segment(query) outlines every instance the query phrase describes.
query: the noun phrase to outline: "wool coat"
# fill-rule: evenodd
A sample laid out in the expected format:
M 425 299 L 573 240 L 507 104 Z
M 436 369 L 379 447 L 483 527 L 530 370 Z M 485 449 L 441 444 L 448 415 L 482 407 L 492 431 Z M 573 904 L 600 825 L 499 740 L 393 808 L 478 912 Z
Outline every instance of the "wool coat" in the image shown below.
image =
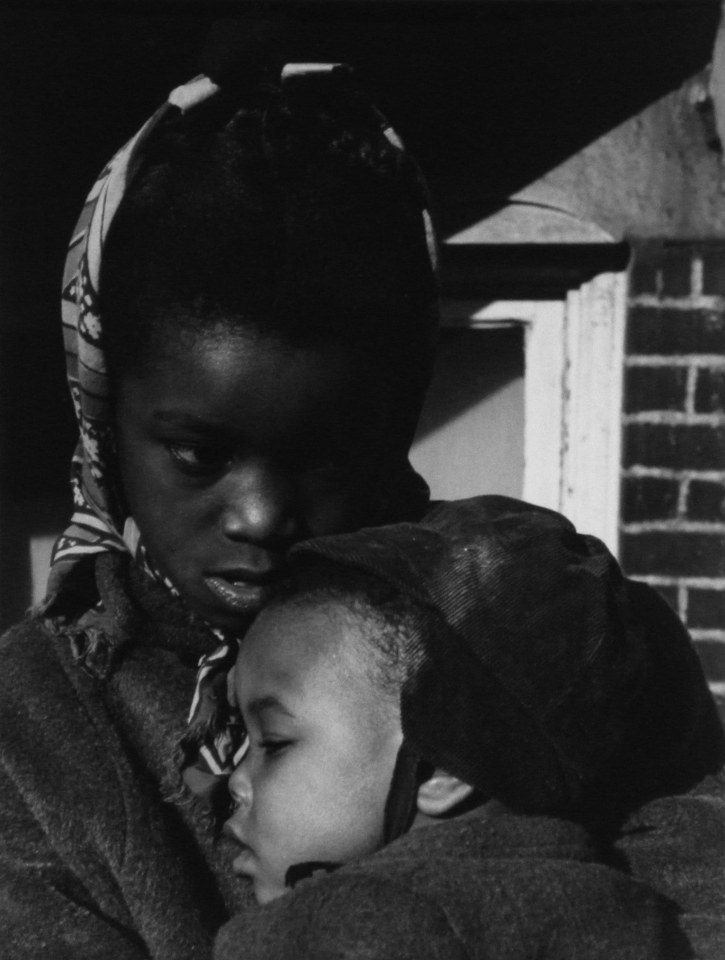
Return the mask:
M 690 957 L 688 945 L 676 926 L 674 909 L 645 885 L 602 863 L 583 826 L 551 818 L 514 815 L 492 801 L 481 809 L 442 824 L 415 829 L 371 857 L 346 866 L 329 875 L 304 880 L 282 898 L 232 919 L 218 934 L 214 960 L 432 960 L 602 960 L 649 960 Z
M 725 777 L 722 773 L 704 778 L 686 794 L 660 797 L 644 805 L 629 817 L 620 831 L 615 844 L 622 868 L 646 882 L 677 906 L 680 927 L 686 935 L 698 960 L 721 960 L 725 955 Z
M 232 911 L 243 908 L 247 891 L 231 874 L 224 839 L 214 840 L 204 810 L 180 791 L 173 753 L 184 728 L 195 680 L 195 661 L 210 641 L 207 633 L 194 633 L 150 581 L 145 592 L 133 602 L 133 615 L 124 632 L 135 641 L 124 646 L 106 677 L 93 676 L 78 665 L 70 635 L 53 621 L 35 617 L 10 630 L 0 644 L 0 957 L 9 960 L 44 957 L 55 960 L 197 960 L 210 956 L 213 933 Z
M 186 725 L 197 660 L 216 643 L 207 630 L 195 629 L 186 612 L 151 578 L 114 568 L 99 559 L 92 566 L 96 588 L 87 596 L 80 578 L 66 588 L 62 608 L 52 619 L 38 614 L 10 630 L 0 643 L 0 954 L 3 960 L 71 960 L 194 960 L 211 956 L 213 936 L 232 914 L 239 914 L 241 925 L 252 904 L 250 887 L 231 875 L 231 841 L 212 837 L 207 811 L 180 790 L 176 751 Z M 700 960 L 721 960 L 725 911 L 725 793 L 721 778 L 701 778 L 682 796 L 663 782 L 661 794 L 631 816 L 618 843 L 619 865 L 673 900 L 682 914 L 680 926 L 690 937 Z M 100 594 L 107 612 L 109 643 L 92 649 L 92 631 L 75 628 Z M 424 851 L 416 856 L 423 872 L 442 873 L 440 857 L 423 870 Z M 379 909 L 395 902 L 389 889 Z M 403 874 L 394 891 L 416 877 Z M 615 886 L 629 881 L 623 873 L 612 880 Z M 522 918 L 511 914 L 507 922 L 514 927 Z M 698 730 L 699 739 L 715 732 Z M 374 862 L 386 862 L 382 852 Z M 418 896 L 413 887 L 405 896 Z

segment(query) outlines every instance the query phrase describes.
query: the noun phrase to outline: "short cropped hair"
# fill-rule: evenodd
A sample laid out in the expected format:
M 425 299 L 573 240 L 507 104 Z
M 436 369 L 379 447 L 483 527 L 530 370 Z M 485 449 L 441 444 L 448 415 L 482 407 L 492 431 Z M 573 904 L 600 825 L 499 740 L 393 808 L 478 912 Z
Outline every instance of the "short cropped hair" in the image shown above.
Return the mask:
M 362 622 L 364 636 L 370 655 L 370 678 L 380 693 L 398 702 L 404 685 L 414 679 L 418 655 L 418 638 L 440 626 L 436 612 L 425 608 L 387 582 L 362 571 L 323 561 L 298 568 L 281 583 L 265 610 L 283 606 L 314 607 L 330 603 L 338 605 Z

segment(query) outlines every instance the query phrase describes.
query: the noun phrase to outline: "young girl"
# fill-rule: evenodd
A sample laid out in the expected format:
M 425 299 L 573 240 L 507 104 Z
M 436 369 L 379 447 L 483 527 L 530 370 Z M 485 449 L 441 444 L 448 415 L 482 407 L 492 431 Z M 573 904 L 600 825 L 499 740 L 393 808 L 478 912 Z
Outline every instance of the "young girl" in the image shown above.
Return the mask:
M 0 925 L 9 957 L 203 958 L 217 927 L 242 901 L 213 833 L 213 787 L 231 764 L 236 734 L 226 695 L 226 676 L 238 641 L 283 572 L 287 549 L 302 538 L 419 516 L 427 505 L 427 490 L 408 465 L 407 454 L 430 369 L 436 294 L 433 241 L 421 177 L 393 131 L 355 88 L 347 68 L 329 64 L 281 64 L 239 72 L 227 86 L 204 76 L 173 92 L 168 103 L 110 163 L 89 198 L 72 241 L 63 295 L 64 329 L 70 384 L 81 433 L 72 471 L 75 516 L 56 546 L 47 600 L 39 611 L 5 636 L 1 654 L 2 816 Z

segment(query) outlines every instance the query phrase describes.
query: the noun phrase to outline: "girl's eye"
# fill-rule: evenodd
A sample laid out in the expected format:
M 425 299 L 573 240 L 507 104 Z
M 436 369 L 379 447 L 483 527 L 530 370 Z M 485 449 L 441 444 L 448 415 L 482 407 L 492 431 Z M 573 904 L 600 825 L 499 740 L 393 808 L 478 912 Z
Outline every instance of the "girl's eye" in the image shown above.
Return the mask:
M 229 463 L 232 458 L 232 452 L 222 446 L 208 445 L 196 445 L 174 444 L 168 443 L 167 447 L 177 466 L 188 474 L 197 475 L 211 474 L 221 469 Z

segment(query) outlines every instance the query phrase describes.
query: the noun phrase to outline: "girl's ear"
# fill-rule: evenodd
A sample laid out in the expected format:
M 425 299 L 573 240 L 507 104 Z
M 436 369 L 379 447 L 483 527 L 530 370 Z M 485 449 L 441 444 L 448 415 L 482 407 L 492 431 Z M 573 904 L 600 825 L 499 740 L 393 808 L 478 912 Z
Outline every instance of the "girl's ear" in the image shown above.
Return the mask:
M 437 768 L 429 779 L 425 781 L 419 786 L 417 796 L 417 807 L 420 814 L 431 817 L 440 817 L 448 813 L 472 795 L 475 788 L 454 776 Z

